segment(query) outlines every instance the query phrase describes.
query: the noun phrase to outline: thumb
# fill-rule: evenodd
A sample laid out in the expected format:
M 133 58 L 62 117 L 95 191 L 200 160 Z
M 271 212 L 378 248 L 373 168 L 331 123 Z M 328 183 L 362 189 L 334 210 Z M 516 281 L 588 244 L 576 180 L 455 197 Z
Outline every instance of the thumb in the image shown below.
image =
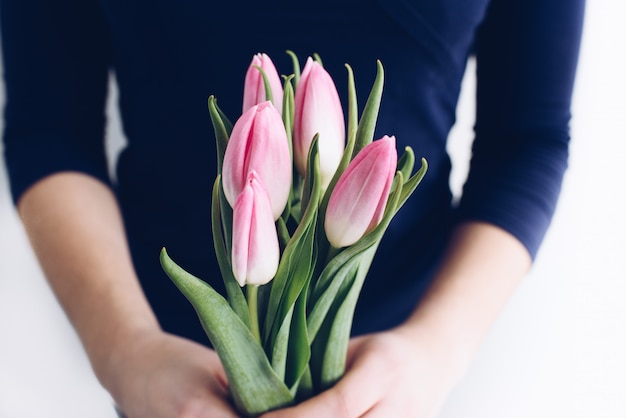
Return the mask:
M 206 396 L 201 398 L 196 398 L 188 401 L 184 404 L 183 409 L 175 416 L 182 418 L 239 418 L 239 415 L 237 415 L 230 404 L 224 399 L 218 397 Z
M 317 418 L 321 417 L 354 418 L 360 417 L 375 405 L 382 396 L 380 385 L 371 383 L 376 382 L 375 370 L 369 368 L 362 358 L 357 358 L 352 367 L 340 381 L 333 387 L 312 398 L 292 407 L 275 411 L 262 415 L 261 418 Z

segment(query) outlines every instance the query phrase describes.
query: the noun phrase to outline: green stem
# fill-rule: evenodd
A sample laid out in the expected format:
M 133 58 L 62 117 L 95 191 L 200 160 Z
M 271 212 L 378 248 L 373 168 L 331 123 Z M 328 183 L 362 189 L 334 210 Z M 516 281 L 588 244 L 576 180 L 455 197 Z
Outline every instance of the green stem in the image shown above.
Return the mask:
M 258 285 L 247 285 L 247 298 L 249 314 L 250 324 L 250 329 L 255 338 L 260 345 L 261 341 L 258 316 Z
M 329 247 L 326 259 L 325 265 L 326 265 L 337 255 L 341 252 L 342 248 L 337 248 L 330 244 Z

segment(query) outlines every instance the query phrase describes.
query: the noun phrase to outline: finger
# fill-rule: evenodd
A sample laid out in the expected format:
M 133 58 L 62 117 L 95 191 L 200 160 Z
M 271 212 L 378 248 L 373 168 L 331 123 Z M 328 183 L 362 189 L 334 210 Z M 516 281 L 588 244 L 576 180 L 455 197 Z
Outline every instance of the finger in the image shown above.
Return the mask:
M 195 399 L 190 401 L 184 406 L 182 411 L 176 416 L 182 418 L 239 418 L 239 416 L 228 402 L 224 399 L 217 397 L 208 397 L 200 399 Z
M 365 413 L 361 418 L 387 418 L 391 417 L 414 418 L 435 418 L 439 416 L 440 408 L 430 408 L 427 410 L 416 409 L 412 407 L 391 401 L 386 401 L 378 404 L 370 410 Z
M 354 418 L 360 417 L 373 407 L 381 398 L 384 393 L 384 385 L 377 384 L 378 367 L 370 367 L 377 362 L 368 362 L 363 359 L 358 359 L 353 366 L 336 385 L 317 396 L 301 403 L 297 406 L 270 413 L 262 416 L 262 418 L 317 418 L 321 417 Z
M 391 396 L 379 402 L 364 414 L 360 418 L 387 418 L 391 417 L 414 418 L 435 418 L 434 416 L 428 415 L 424 415 L 420 409 L 419 413 L 414 409 L 410 403 L 403 402 L 403 399 L 399 399 L 395 396 Z
M 359 415 L 354 415 L 353 407 L 348 405 L 350 400 L 334 388 L 315 397 L 301 403 L 294 407 L 288 408 L 262 415 L 261 418 L 316 418 L 323 417 L 346 418 L 355 418 Z
M 399 414 L 397 410 L 393 410 L 383 403 L 379 403 L 366 412 L 361 418 L 386 418 L 393 417 L 412 418 L 412 415 L 406 415 Z

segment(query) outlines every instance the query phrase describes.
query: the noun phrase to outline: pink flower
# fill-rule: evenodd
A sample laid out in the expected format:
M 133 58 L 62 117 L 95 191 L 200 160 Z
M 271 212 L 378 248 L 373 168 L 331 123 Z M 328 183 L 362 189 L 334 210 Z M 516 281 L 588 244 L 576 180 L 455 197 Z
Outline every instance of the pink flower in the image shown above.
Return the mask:
M 300 175 L 305 175 L 307 167 L 307 159 L 312 140 L 316 133 L 319 133 L 318 145 L 320 160 L 320 167 L 323 190 L 327 187 L 339 164 L 345 147 L 345 125 L 342 107 L 336 87 L 330 75 L 321 65 L 309 57 L 304 68 L 295 91 L 294 138 L 293 144 L 295 165 Z
M 238 197 L 233 210 L 232 245 L 232 265 L 233 273 L 240 286 L 247 284 L 256 285 L 261 285 L 270 281 L 276 273 L 279 261 L 279 247 L 277 234 L 267 191 L 255 171 L 251 171 L 247 179 L 245 188 Z
M 247 184 L 248 173 L 255 170 L 267 189 L 270 199 L 274 219 L 278 219 L 285 207 L 290 192 L 292 175 L 292 166 L 287 135 L 279 111 L 267 100 L 259 105 L 254 105 L 237 120 L 234 126 L 225 152 L 222 171 L 224 193 L 229 203 L 233 208 L 237 198 Z
M 246 112 L 249 108 L 255 105 L 267 101 L 263 78 L 260 71 L 255 67 L 260 67 L 265 73 L 270 83 L 272 94 L 272 102 L 281 114 L 282 112 L 283 87 L 278 73 L 270 57 L 264 53 L 259 53 L 254 55 L 251 63 L 248 68 L 245 78 L 244 87 L 243 108 L 242 113 Z
M 371 143 L 361 150 L 348 166 L 338 181 L 331 195 L 326 212 L 325 229 L 328 240 L 336 248 L 346 247 L 353 244 L 379 224 L 382 219 L 397 165 L 397 154 L 395 146 L 395 136 L 386 136 Z

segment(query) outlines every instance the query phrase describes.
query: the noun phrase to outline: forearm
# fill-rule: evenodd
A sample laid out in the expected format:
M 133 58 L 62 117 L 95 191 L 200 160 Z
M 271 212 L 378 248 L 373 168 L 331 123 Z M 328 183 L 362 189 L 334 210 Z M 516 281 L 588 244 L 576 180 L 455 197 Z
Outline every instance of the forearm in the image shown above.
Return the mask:
M 458 363 L 453 365 L 455 373 L 463 373 L 485 336 L 519 283 L 531 266 L 531 258 L 525 247 L 514 237 L 507 232 L 495 226 L 485 223 L 471 222 L 459 226 L 454 233 L 447 252 L 430 290 L 403 328 L 435 339 L 437 345 L 444 344 Z
M 158 324 L 142 292 L 132 265 L 121 218 L 115 197 L 108 187 L 95 179 L 79 173 L 59 173 L 43 179 L 30 188 L 19 201 L 18 209 L 33 247 L 51 287 L 81 339 L 96 373 L 105 386 L 109 385 L 111 365 L 116 361 L 116 351 L 127 346 L 128 339 L 144 332 L 158 330 Z
M 334 387 L 313 398 L 294 407 L 264 415 L 268 418 L 333 416 L 342 417 L 397 416 L 434 418 L 451 390 L 463 375 L 475 351 L 511 294 L 530 266 L 530 256 L 525 247 L 511 235 L 497 227 L 482 223 L 466 223 L 456 230 L 435 281 L 429 292 L 410 318 L 402 325 L 392 330 L 353 338 L 349 348 L 346 374 Z

